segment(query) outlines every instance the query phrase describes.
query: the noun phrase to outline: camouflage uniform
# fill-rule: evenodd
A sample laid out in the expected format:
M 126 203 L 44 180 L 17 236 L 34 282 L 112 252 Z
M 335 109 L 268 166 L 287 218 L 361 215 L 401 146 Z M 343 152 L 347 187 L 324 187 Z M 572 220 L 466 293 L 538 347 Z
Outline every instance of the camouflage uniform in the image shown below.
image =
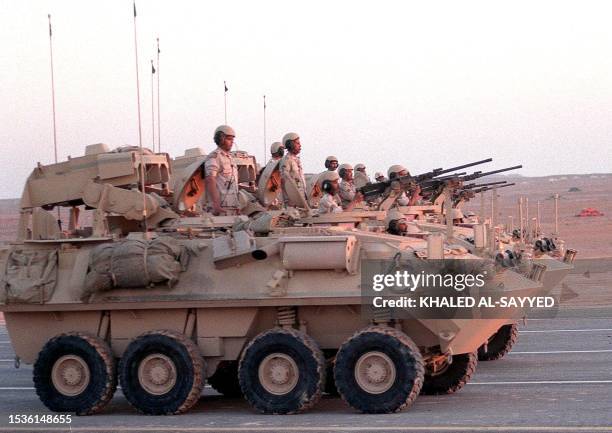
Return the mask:
M 332 195 L 328 193 L 325 193 L 319 202 L 319 214 L 331 213 L 335 213 L 342 212 L 343 209 L 340 204 L 340 198 L 336 195 Z
M 288 152 L 280 161 L 279 168 L 282 179 L 286 181 L 293 181 L 296 185 L 298 189 L 306 199 L 306 184 L 300 159 L 298 156 Z M 289 200 L 284 189 L 283 190 L 283 200 L 286 205 L 292 205 L 292 203 L 288 203 Z
M 229 214 L 237 214 L 240 207 L 238 196 L 238 170 L 231 153 L 219 148 L 207 155 L 204 163 L 205 175 L 214 177 L 219 192 L 220 202 L 220 206 Z M 212 210 L 212 202 L 208 199 L 207 204 L 208 211 Z
M 348 181 L 342 180 L 339 186 L 339 194 L 341 201 L 343 207 L 345 207 L 355 199 L 356 189 L 353 181 Z

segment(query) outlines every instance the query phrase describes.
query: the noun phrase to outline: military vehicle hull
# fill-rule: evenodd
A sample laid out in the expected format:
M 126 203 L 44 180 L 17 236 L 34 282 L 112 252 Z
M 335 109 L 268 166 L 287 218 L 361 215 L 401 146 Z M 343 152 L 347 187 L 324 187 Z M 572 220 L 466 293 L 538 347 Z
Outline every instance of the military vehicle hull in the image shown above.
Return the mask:
M 319 398 L 325 382 L 325 358 L 335 365 L 333 373 L 337 388 L 348 403 L 362 412 L 394 412 L 410 405 L 433 374 L 454 358 L 471 354 L 506 322 L 502 319 L 441 319 L 400 320 L 382 315 L 373 320 L 362 313 L 359 262 L 364 257 L 391 258 L 400 250 L 426 249 L 424 240 L 412 240 L 408 244 L 400 237 L 354 232 L 305 228 L 275 232 L 264 238 L 244 237 L 238 234 L 207 239 L 176 238 L 177 243 L 197 252 L 172 286 L 162 285 L 84 293 L 96 248 L 120 243 L 108 239 L 86 240 L 29 241 L 9 247 L 21 254 L 44 251 L 57 253 L 54 288 L 37 302 L 10 302 L 0 305 L 16 355 L 25 363 L 34 363 L 35 386 L 43 402 L 53 410 L 95 413 L 109 401 L 119 380 L 130 403 L 142 412 L 153 414 L 180 413 L 191 408 L 204 382 L 228 362 L 237 367 L 240 388 L 254 408 L 265 413 L 293 413 L 310 408 Z M 504 279 L 506 295 L 535 293 L 541 284 L 509 271 Z M 98 382 L 94 381 L 93 371 L 107 371 Z M 365 398 L 354 399 L 360 392 Z

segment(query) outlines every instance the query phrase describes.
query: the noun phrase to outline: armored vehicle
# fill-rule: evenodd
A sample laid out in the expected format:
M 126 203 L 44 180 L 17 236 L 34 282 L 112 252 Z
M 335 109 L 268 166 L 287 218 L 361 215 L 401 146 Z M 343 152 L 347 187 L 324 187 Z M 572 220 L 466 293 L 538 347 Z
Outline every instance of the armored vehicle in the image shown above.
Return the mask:
M 424 238 L 433 233 L 440 233 L 445 235 L 449 243 L 463 248 L 480 257 L 494 258 L 500 266 L 513 268 L 524 273 L 529 273 L 533 264 L 546 269 L 542 276 L 543 294 L 549 294 L 573 268 L 572 264 L 577 252 L 573 250 L 566 251 L 557 247 L 553 239 L 542 237 L 534 240 L 533 245 L 528 245 L 512 236 L 505 235 L 494 222 L 464 221 L 460 209 L 464 202 L 486 191 L 515 185 L 502 181 L 475 184 L 467 182 L 486 176 L 519 168 L 518 166 L 483 173 L 479 171 L 469 175 L 458 173 L 441 177 L 445 174 L 491 161 L 491 158 L 447 169 L 437 169 L 415 176 L 407 176 L 396 181 L 396 186 L 390 181 L 367 185 L 360 190 L 367 196 L 373 196 L 377 200 L 365 208 L 342 213 L 318 215 L 314 214 L 300 220 L 303 224 L 315 226 L 334 226 L 380 232 L 384 230 L 383 223 L 390 208 L 396 209 L 410 220 L 408 237 Z M 508 321 L 478 349 L 479 359 L 484 361 L 499 359 L 509 352 L 518 339 L 518 327 L 515 321 Z M 414 184 L 419 184 L 424 191 L 425 197 L 422 204 L 413 206 L 398 206 L 396 200 L 403 189 L 409 190 Z M 309 190 L 310 206 L 315 206 L 322 192 L 316 182 L 317 175 L 312 175 Z M 491 237 L 495 239 L 495 247 L 490 241 Z
M 362 314 L 361 261 L 365 259 L 397 259 L 398 255 L 417 260 L 451 257 L 459 261 L 476 258 L 464 250 L 444 246 L 437 235 L 426 239 L 408 238 L 339 227 L 285 227 L 281 213 L 270 216 L 265 230 L 239 230 L 237 226 L 252 227 L 246 216 L 235 219 L 231 229 L 226 217 L 183 215 L 201 196 L 201 170 L 195 169 L 172 192 L 169 157 L 131 149 L 109 152 L 100 145 L 82 157 L 34 169 L 23 190 L 19 238 L 0 252 L 3 273 L 0 305 L 15 353 L 22 362 L 34 364 L 33 380 L 39 398 L 50 410 L 90 414 L 100 411 L 111 399 L 119 382 L 126 399 L 140 412 L 151 414 L 184 413 L 198 401 L 206 379 L 228 393 L 240 391 L 254 408 L 264 413 L 289 414 L 309 409 L 317 403 L 328 380 L 352 408 L 368 413 L 396 412 L 410 406 L 420 393 L 449 393 L 462 388 L 475 369 L 477 349 L 504 323 L 504 319 L 398 319 L 383 309 L 371 318 Z M 496 274 L 502 294 L 529 294 L 541 288 L 541 273 L 530 278 L 512 271 Z M 58 206 L 70 208 L 69 227 L 60 229 L 51 208 Z M 92 211 L 91 228 L 79 224 L 79 209 Z

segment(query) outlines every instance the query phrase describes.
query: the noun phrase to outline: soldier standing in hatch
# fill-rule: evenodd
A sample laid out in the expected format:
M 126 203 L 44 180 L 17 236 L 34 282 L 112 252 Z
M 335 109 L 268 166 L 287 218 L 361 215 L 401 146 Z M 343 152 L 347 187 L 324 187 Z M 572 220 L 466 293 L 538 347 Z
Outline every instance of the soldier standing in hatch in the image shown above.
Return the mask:
M 300 136 L 296 133 L 288 133 L 283 136 L 282 143 L 287 152 L 280 161 L 279 167 L 283 197 L 285 206 L 292 206 L 301 205 L 301 203 L 291 203 L 286 192 L 286 183 L 293 182 L 296 188 L 301 194 L 307 203 L 306 184 L 299 154 L 301 150 Z
M 338 158 L 334 156 L 328 156 L 326 159 L 324 164 L 327 171 L 335 171 L 338 167 Z
M 269 161 L 277 161 L 281 159 L 283 157 L 285 148 L 284 147 L 281 142 L 275 142 L 270 145 L 271 160 Z
M 421 190 L 419 185 L 417 185 L 415 190 L 412 193 L 409 200 L 404 190 L 397 199 L 397 203 L 401 206 L 414 206 L 420 197 Z M 408 176 L 410 175 L 407 169 L 400 165 L 392 165 L 388 170 L 388 174 L 389 180 L 393 180 L 400 177 Z
M 344 212 L 344 210 L 349 211 L 353 209 L 355 205 L 363 200 L 363 196 L 359 193 L 355 193 L 353 200 L 347 204 L 344 208 L 341 204 L 341 200 L 338 194 L 340 188 L 339 183 L 340 177 L 337 172 L 331 170 L 321 174 L 321 187 L 324 193 L 323 196 L 319 202 L 319 214 L 334 213 Z
M 366 172 L 366 168 L 364 164 L 359 163 L 355 165 L 354 172 L 354 187 L 358 189 L 372 182 Z
M 214 141 L 218 148 L 207 155 L 204 162 L 207 210 L 215 215 L 238 215 L 240 206 L 238 198 L 238 170 L 236 165 L 233 160 L 231 152 L 235 135 L 235 131 L 229 125 L 222 125 L 216 128 L 214 135 Z
M 339 186 L 339 191 L 338 193 L 340 197 L 344 208 L 355 198 L 356 190 L 354 183 L 353 174 L 353 169 L 352 165 L 348 164 L 341 164 L 338 169 L 338 173 L 342 181 Z

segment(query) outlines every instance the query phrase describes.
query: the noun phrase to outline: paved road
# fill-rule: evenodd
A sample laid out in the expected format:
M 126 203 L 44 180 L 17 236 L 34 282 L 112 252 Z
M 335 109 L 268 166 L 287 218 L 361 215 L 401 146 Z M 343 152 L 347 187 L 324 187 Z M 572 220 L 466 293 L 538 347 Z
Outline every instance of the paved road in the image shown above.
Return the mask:
M 399 414 L 381 415 L 363 415 L 355 412 L 339 398 L 326 397 L 310 412 L 291 416 L 268 416 L 254 413 L 246 403 L 238 399 L 225 399 L 207 387 L 199 403 L 188 413 L 180 416 L 160 417 L 138 415 L 119 391 L 103 414 L 87 417 L 74 417 L 70 427 L 72 431 L 174 431 L 181 432 L 254 431 L 275 432 L 374 431 L 534 431 L 612 431 L 612 318 L 602 319 L 554 319 L 530 320 L 526 327 L 521 326 L 519 342 L 512 353 L 502 360 L 480 363 L 471 383 L 454 396 L 421 396 L 411 408 Z M 0 431 L 20 431 L 18 426 L 9 424 L 9 414 L 45 414 L 49 412 L 39 401 L 32 386 L 30 365 L 15 370 L 12 359 L 14 355 L 4 326 L 0 326 Z M 37 431 L 69 431 L 62 427 L 39 426 Z M 27 430 L 36 430 L 37 426 L 29 426 Z

